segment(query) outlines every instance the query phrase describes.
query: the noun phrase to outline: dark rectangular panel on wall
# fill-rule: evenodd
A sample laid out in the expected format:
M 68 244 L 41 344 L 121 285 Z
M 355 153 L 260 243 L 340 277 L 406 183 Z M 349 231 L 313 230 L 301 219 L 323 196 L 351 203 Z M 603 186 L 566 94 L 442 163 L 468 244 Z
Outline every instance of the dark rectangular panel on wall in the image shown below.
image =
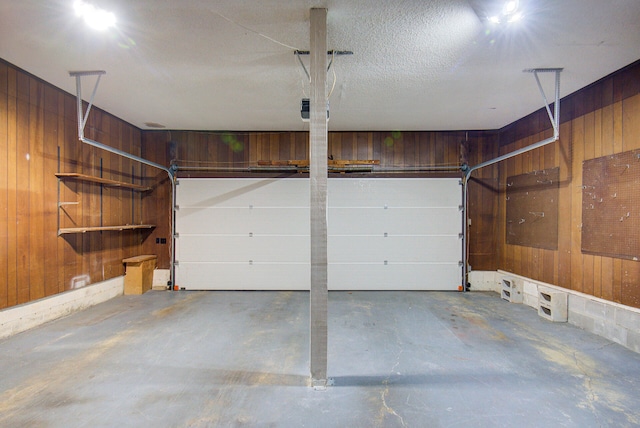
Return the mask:
M 640 256 L 640 241 L 637 237 L 637 232 L 640 228 L 640 200 L 637 194 L 640 187 L 640 149 L 583 161 L 582 220 L 582 252 L 587 254 L 604 255 L 619 258 L 638 260 Z
M 558 249 L 558 206 L 559 184 L 559 168 L 554 168 L 536 171 L 507 178 L 506 207 L 506 240 L 509 244 L 554 250 Z

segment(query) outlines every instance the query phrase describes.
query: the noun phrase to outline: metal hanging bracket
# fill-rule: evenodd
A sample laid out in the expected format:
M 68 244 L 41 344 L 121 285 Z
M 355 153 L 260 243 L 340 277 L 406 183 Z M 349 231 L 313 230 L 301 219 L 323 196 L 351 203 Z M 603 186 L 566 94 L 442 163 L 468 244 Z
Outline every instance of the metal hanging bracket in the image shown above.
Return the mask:
M 526 69 L 522 71 L 533 73 L 535 77 L 554 131 L 553 137 L 548 138 L 537 143 L 532 144 L 497 157 L 469 168 L 465 173 L 465 183 L 467 182 L 474 171 L 482 168 L 502 161 L 515 156 L 535 149 L 556 141 L 559 139 L 560 117 L 560 74 L 563 68 L 537 68 L 533 69 Z M 552 114 L 543 89 L 538 77 L 538 73 L 546 73 L 551 72 L 555 73 L 555 91 L 554 112 Z
M 94 99 L 102 75 L 106 74 L 106 71 L 102 70 L 92 70 L 90 71 L 70 71 L 69 74 L 76 79 L 77 104 L 78 114 L 78 130 L 80 139 L 84 138 L 84 131 Z M 82 82 L 81 78 L 84 76 L 97 76 L 96 82 L 89 101 L 86 112 L 83 112 L 82 105 Z
M 346 51 L 330 50 L 326 54 L 332 56 L 327 68 L 327 72 L 329 71 L 333 62 L 333 59 L 337 56 L 349 55 L 353 55 L 353 51 Z M 309 55 L 311 51 L 295 50 L 294 52 L 308 79 L 310 80 L 310 76 L 309 72 L 300 57 L 302 55 Z
M 528 73 L 533 73 L 541 95 L 543 99 L 545 108 L 554 130 L 554 136 L 559 136 L 559 111 L 558 106 L 559 102 L 560 74 L 563 70 L 563 68 L 534 68 L 532 69 L 524 69 L 523 72 Z M 555 95 L 554 112 L 552 113 L 549 107 L 549 103 L 546 96 L 538 75 L 538 73 L 555 73 Z

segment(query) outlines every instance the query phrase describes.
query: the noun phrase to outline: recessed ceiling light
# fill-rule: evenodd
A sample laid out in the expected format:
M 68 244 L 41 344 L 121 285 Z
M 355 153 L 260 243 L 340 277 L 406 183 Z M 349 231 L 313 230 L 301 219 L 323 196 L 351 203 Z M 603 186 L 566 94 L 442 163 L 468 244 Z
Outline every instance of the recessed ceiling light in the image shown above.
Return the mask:
M 99 31 L 103 31 L 116 25 L 116 18 L 113 13 L 96 7 L 82 0 L 76 0 L 74 3 L 74 9 L 77 16 L 82 18 L 85 22 L 85 24 L 94 29 Z

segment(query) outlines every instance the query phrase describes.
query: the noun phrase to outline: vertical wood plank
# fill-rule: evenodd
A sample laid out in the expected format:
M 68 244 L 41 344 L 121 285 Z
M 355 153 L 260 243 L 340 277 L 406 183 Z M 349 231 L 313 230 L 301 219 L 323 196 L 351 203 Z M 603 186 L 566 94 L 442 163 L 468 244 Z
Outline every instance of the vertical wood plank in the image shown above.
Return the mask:
M 29 300 L 35 300 L 45 296 L 44 279 L 44 268 L 45 252 L 44 241 L 45 237 L 44 226 L 44 179 L 43 175 L 44 159 L 44 88 L 42 83 L 32 78 L 29 82 L 30 86 L 29 121 L 29 142 L 28 151 L 29 173 L 29 219 L 30 224 L 29 247 L 29 261 L 30 277 Z
M 583 291 L 583 260 L 581 250 L 582 199 L 582 162 L 584 159 L 584 115 L 573 120 L 572 127 L 572 181 L 571 186 L 572 198 L 571 221 L 571 269 L 572 273 L 571 280 L 571 289 L 579 291 Z
M 57 153 L 56 158 L 56 172 L 64 172 L 65 164 L 65 119 L 64 114 L 65 98 L 65 94 L 57 93 L 57 107 L 55 111 L 57 123 L 56 127 L 57 131 L 56 148 Z M 67 245 L 64 239 L 57 236 L 57 228 L 56 230 L 56 238 L 58 259 L 57 278 L 57 292 L 60 293 L 64 291 L 65 278 L 64 271 L 64 253 Z M 56 206 L 55 216 L 56 218 L 56 228 L 59 218 L 61 226 L 64 220 L 64 212 Z M 61 183 L 59 187 L 60 191 L 59 200 L 66 200 L 66 187 Z M 58 189 L 58 183 L 56 179 L 56 192 Z M 56 200 L 56 205 L 58 201 L 58 194 Z
M 287 137 L 288 141 L 289 149 L 289 159 L 299 159 L 296 157 L 297 151 L 296 137 L 295 133 L 288 133 Z
M 558 229 L 558 280 L 557 285 L 571 289 L 571 275 L 572 271 L 571 258 L 571 230 L 572 226 L 571 221 L 571 215 L 573 202 L 572 197 L 572 182 L 573 174 L 571 123 L 569 122 L 560 125 L 560 139 L 558 143 L 558 149 L 560 182 L 558 208 L 559 212 Z
M 593 159 L 595 156 L 595 114 L 592 110 L 584 116 L 583 127 L 583 133 L 582 138 L 584 147 L 583 160 Z M 583 278 L 582 292 L 592 295 L 594 295 L 595 280 L 594 276 L 595 272 L 594 266 L 595 260 L 593 255 L 582 254 L 583 262 L 582 274 Z M 582 213 L 582 199 L 580 196 L 580 213 Z M 582 195 L 583 192 L 577 188 L 576 193 Z M 580 225 L 582 224 L 582 220 L 580 216 Z M 581 225 L 578 229 L 582 230 Z
M 69 102 L 69 97 L 65 97 L 65 103 L 64 110 L 65 114 L 64 129 L 65 138 L 63 151 L 65 152 L 64 161 L 63 172 L 79 172 L 79 168 L 77 157 L 77 125 L 74 120 L 70 120 L 66 114 L 69 110 L 74 111 L 75 105 Z M 82 237 L 74 235 L 66 235 L 58 239 L 64 240 L 64 290 L 69 290 L 74 282 L 74 278 L 80 274 L 81 262 L 79 268 L 78 267 L 82 249 L 80 246 Z M 66 227 L 74 227 L 82 225 L 79 218 L 81 211 L 78 209 L 79 205 L 66 205 L 61 212 L 61 226 Z M 70 180 L 66 180 L 60 185 L 63 190 L 61 199 L 65 202 L 77 202 L 81 203 L 81 194 L 77 190 L 81 187 L 74 181 Z
M 613 285 L 614 281 L 613 268 L 613 259 L 609 257 L 601 257 L 601 293 L 600 297 L 607 300 L 613 301 Z
M 612 299 L 614 302 L 621 303 L 622 281 L 622 259 L 613 259 L 612 292 Z
M 623 116 L 622 101 L 618 101 L 613 104 L 613 153 L 620 153 L 624 151 L 622 132 L 623 134 Z
M 8 77 L 9 73 L 8 66 L 0 61 L 0 309 L 8 307 L 8 262 L 9 256 L 8 251 L 9 247 L 8 240 L 8 179 L 8 165 L 7 163 L 9 146 L 8 141 L 8 123 L 10 118 L 8 104 Z
M 356 146 L 355 152 L 357 157 L 357 159 L 361 160 L 372 159 L 369 154 L 372 149 L 369 142 L 368 133 L 360 132 L 355 132 L 355 138 L 354 142 Z
M 7 83 L 7 108 L 8 112 L 7 127 L 7 221 L 8 228 L 7 233 L 7 241 L 8 245 L 7 254 L 7 306 L 12 306 L 18 304 L 17 277 L 17 250 L 18 237 L 17 228 L 17 200 L 18 196 L 17 187 L 17 146 L 18 142 L 17 133 L 18 112 L 17 105 L 17 73 L 15 68 L 9 67 L 7 71 L 8 80 Z
M 622 102 L 623 109 L 622 126 L 622 137 L 623 151 L 627 151 L 640 149 L 640 94 L 635 96 L 627 98 Z
M 258 160 L 258 140 L 256 135 L 254 134 L 250 134 L 249 139 L 249 164 L 253 166 L 257 165 Z
M 593 259 L 593 265 L 592 263 L 593 270 L 592 281 L 588 284 L 592 285 L 592 294 L 597 297 L 602 297 L 602 257 L 596 255 Z
M 269 137 L 269 150 L 268 159 L 273 160 L 281 160 L 280 155 L 279 139 L 278 135 L 274 134 L 270 134 Z
M 332 156 L 335 160 L 340 160 L 344 159 L 342 156 L 342 139 L 341 141 L 342 133 L 333 133 L 330 134 L 328 150 L 328 156 Z
M 43 209 L 44 247 L 46 251 L 44 258 L 44 292 L 46 297 L 58 293 L 58 273 L 60 269 L 58 258 L 57 217 L 57 178 L 53 175 L 57 172 L 58 140 L 58 116 L 57 112 L 58 102 L 58 93 L 56 89 L 46 84 L 44 88 L 44 103 L 43 158 L 43 180 L 44 192 Z
M 17 116 L 16 175 L 16 187 L 17 191 L 16 212 L 17 246 L 17 274 L 18 304 L 29 302 L 30 294 L 30 200 L 29 189 L 30 167 L 28 155 L 29 147 L 29 121 L 30 117 L 29 98 L 29 78 L 21 72 L 18 76 L 17 96 Z

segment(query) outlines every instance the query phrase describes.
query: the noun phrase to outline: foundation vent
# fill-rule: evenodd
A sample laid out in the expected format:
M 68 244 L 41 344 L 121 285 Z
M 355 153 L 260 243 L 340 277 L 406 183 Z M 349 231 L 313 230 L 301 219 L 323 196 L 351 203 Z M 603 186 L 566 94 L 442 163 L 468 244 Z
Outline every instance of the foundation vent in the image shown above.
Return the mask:
M 523 303 L 523 297 L 522 284 L 516 281 L 512 278 L 502 278 L 501 298 L 511 303 Z
M 538 315 L 552 322 L 567 322 L 568 317 L 567 304 L 567 293 L 554 290 L 540 288 L 538 292 Z

